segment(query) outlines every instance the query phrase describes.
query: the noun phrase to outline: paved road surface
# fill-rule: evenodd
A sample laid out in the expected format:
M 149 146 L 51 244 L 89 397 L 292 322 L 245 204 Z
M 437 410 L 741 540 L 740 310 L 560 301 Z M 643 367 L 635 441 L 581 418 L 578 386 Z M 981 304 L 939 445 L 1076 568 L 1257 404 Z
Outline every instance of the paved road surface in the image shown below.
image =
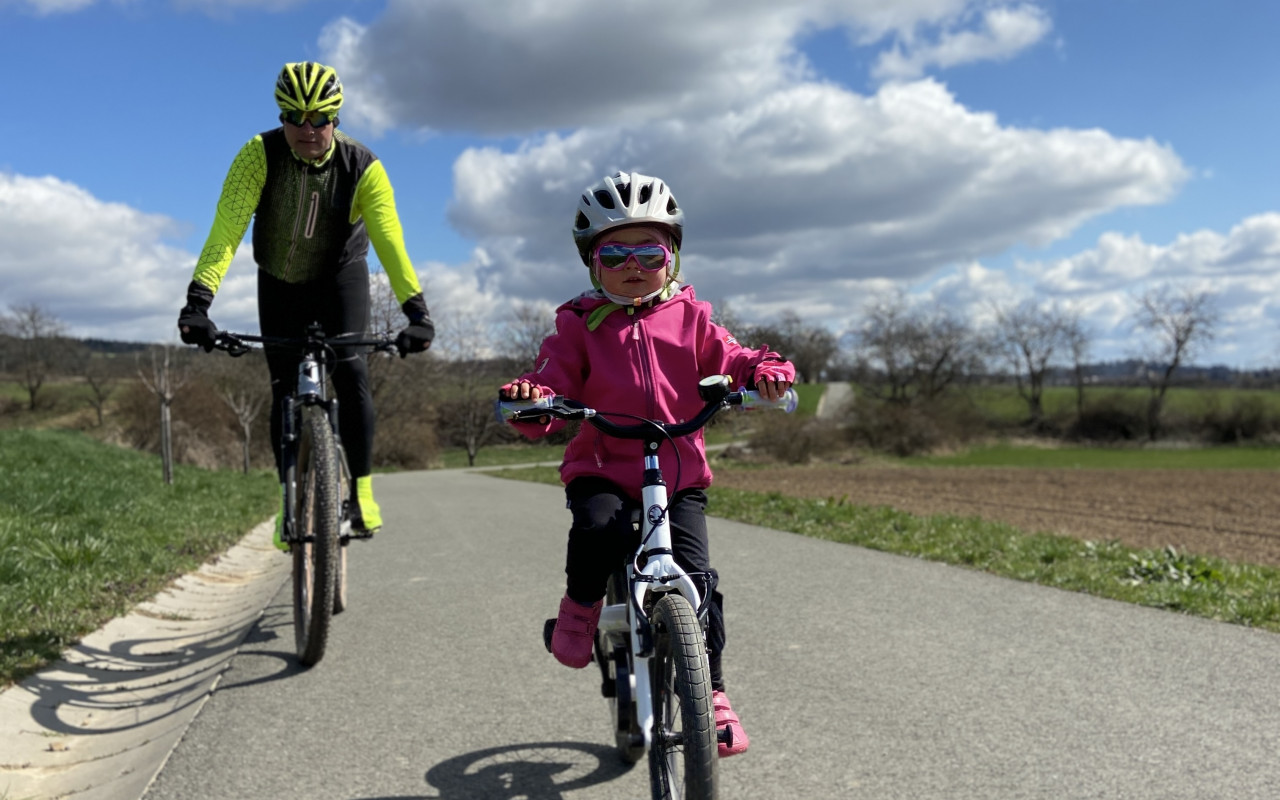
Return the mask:
M 1280 637 L 739 524 L 712 520 L 713 551 L 727 599 L 729 692 L 753 740 L 750 753 L 721 763 L 723 798 L 913 798 L 1160 798 L 1280 798 L 1280 704 L 1277 697 Z M 540 647 L 540 626 L 559 600 L 566 516 L 559 489 L 457 471 L 379 476 L 376 480 L 390 532 L 352 552 L 352 608 L 336 619 L 329 653 L 318 667 L 302 673 L 294 667 L 287 590 L 280 592 L 146 796 L 148 800 L 191 798 L 496 799 L 641 798 L 648 794 L 645 765 L 624 771 L 612 757 L 604 704 L 593 673 L 562 668 Z

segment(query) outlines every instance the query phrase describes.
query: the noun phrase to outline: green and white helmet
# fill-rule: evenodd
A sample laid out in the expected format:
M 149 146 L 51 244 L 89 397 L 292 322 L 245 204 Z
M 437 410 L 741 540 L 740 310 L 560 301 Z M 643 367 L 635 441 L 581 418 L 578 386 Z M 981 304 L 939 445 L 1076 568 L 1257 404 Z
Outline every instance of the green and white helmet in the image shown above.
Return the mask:
M 575 219 L 573 235 L 584 265 L 591 266 L 591 244 L 600 234 L 612 229 L 647 224 L 663 227 L 669 232 L 676 250 L 681 246 L 684 218 L 684 214 L 665 182 L 657 178 L 636 173 L 618 172 L 585 189 L 580 198 Z

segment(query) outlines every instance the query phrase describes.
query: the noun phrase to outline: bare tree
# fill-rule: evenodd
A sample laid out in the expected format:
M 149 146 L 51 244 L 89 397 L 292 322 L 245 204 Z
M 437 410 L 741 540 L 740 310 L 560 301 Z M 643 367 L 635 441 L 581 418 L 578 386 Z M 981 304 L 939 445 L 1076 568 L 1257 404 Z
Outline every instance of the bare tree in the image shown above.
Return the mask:
M 1139 307 L 1135 315 L 1135 328 L 1154 337 L 1144 356 L 1145 367 L 1144 372 L 1150 392 L 1147 410 L 1148 437 L 1152 442 L 1158 437 L 1166 393 L 1178 368 L 1193 357 L 1199 347 L 1213 340 L 1218 316 L 1213 304 L 1214 294 L 1189 288 L 1177 290 L 1166 284 L 1146 291 L 1139 299 Z
M 995 305 L 996 325 L 993 342 L 1012 367 L 1018 392 L 1028 406 L 1029 421 L 1034 425 L 1039 424 L 1044 417 L 1043 398 L 1045 378 L 1056 359 L 1064 359 L 1071 346 L 1070 332 L 1076 317 L 1056 304 L 1041 307 L 1034 300 L 1027 300 L 1016 305 L 1008 306 Z
M 498 333 L 482 314 L 449 316 L 437 321 L 438 331 L 437 345 L 441 354 L 448 362 L 441 377 L 447 394 L 440 405 L 440 423 L 450 437 L 463 445 L 468 458 L 468 464 L 474 466 L 477 452 L 493 438 L 498 428 L 493 409 L 498 387 L 503 381 L 512 377 L 501 372 L 502 366 L 494 358 Z
M 248 474 L 251 468 L 251 446 L 253 426 L 264 410 L 269 409 L 272 398 L 265 360 L 260 351 L 254 351 L 236 359 L 218 359 L 213 370 L 213 386 L 219 397 L 235 417 L 241 440 L 243 473 Z
M 162 474 L 165 484 L 173 485 L 173 452 L 171 407 L 176 394 L 186 382 L 188 377 L 186 370 L 178 367 L 173 362 L 172 355 L 174 348 L 170 346 L 163 346 L 152 349 L 150 355 L 151 366 L 150 375 L 139 366 L 138 374 L 142 382 L 156 397 L 159 403 L 160 419 Z
M 873 301 L 868 307 L 862 325 L 853 335 L 858 352 L 856 358 L 857 381 L 870 395 L 892 404 L 908 406 L 918 399 L 928 401 L 938 398 L 950 386 L 980 368 L 984 354 L 983 344 L 964 322 L 942 308 L 911 308 L 902 292 Z
M 500 337 L 502 354 L 510 358 L 519 372 L 530 369 L 534 364 L 543 340 L 555 332 L 555 311 L 547 305 L 520 302 L 516 303 Z
M 28 407 L 32 411 L 36 410 L 39 393 L 55 367 L 66 355 L 64 336 L 66 326 L 44 308 L 36 303 L 10 306 L 10 314 L 0 318 L 0 331 L 11 337 L 12 368 L 18 373 L 29 398 Z
M 1071 353 L 1072 367 L 1076 392 L 1076 403 L 1077 419 L 1083 419 L 1085 408 L 1085 381 L 1084 366 L 1086 362 L 1090 345 L 1089 336 L 1078 314 L 1071 316 L 1066 334 L 1069 348 Z
M 838 351 L 838 341 L 834 334 L 820 326 L 808 325 L 793 311 L 782 312 L 776 324 L 751 327 L 747 335 L 753 346 L 768 344 L 795 365 L 799 382 L 813 383 L 824 379 L 827 368 Z
M 88 402 L 95 412 L 98 427 L 103 426 L 106 403 L 117 387 L 119 377 L 111 359 L 104 355 L 95 353 L 87 347 L 82 345 L 76 351 L 75 361 L 79 371 L 90 391 Z

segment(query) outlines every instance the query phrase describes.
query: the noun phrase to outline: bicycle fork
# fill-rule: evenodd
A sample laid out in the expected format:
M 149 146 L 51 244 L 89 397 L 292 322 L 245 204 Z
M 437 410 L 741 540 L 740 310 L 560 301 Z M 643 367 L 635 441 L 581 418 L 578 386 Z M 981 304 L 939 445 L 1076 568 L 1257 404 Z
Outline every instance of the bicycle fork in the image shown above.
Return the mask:
M 639 728 L 643 734 L 646 748 L 652 747 L 654 718 L 650 672 L 650 663 L 653 647 L 647 600 L 655 594 L 674 591 L 684 596 L 696 612 L 702 609 L 702 598 L 696 583 L 674 561 L 667 510 L 668 500 L 667 488 L 661 477 L 656 442 L 645 457 L 644 483 L 642 488 L 641 551 L 642 565 L 637 569 L 635 558 L 628 566 L 630 596 L 626 611 L 626 623 L 629 630 L 633 663 L 634 697 Z

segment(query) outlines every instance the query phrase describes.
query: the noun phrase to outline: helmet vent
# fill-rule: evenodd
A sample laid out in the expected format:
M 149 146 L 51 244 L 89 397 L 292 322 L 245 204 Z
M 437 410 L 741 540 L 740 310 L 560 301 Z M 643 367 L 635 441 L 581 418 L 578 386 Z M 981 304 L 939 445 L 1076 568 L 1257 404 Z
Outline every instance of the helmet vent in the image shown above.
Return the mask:
M 582 212 L 578 212 L 575 222 L 575 230 L 585 230 L 590 224 L 588 219 Z
M 624 206 L 631 206 L 631 183 L 618 185 L 616 187 L 622 200 Z
M 670 196 L 667 205 L 666 210 L 668 214 L 673 214 L 679 209 L 673 196 Z
M 648 203 L 651 196 L 653 188 L 652 184 L 647 183 L 640 188 L 638 199 L 638 203 L 642 205 Z
M 597 202 L 603 207 L 609 209 L 614 209 L 615 207 L 612 197 L 608 193 L 603 190 L 595 190 L 594 195 Z

